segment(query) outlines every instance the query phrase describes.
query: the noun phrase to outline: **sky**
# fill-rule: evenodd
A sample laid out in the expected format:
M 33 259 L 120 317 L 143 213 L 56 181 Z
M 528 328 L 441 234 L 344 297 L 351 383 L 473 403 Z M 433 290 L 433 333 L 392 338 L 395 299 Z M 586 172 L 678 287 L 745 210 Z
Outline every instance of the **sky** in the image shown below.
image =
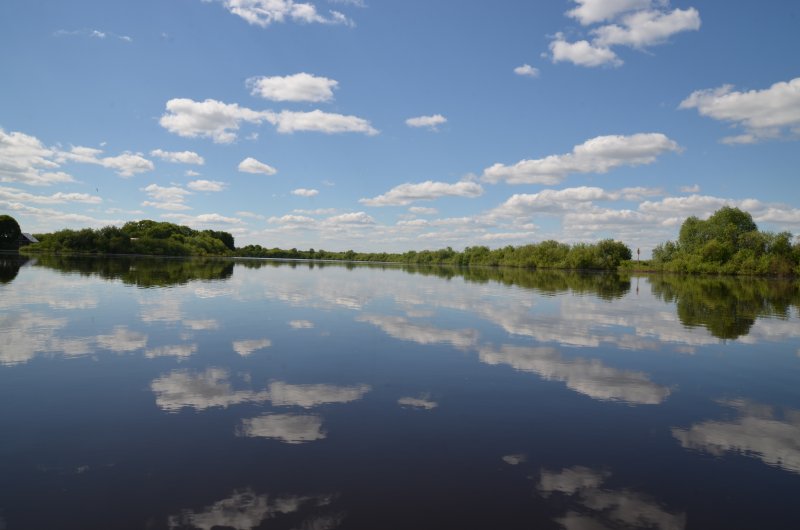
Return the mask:
M 15 216 L 25 232 L 119 225 L 131 220 L 149 219 L 231 232 L 240 245 L 324 250 L 397 251 L 485 245 L 494 248 L 553 239 L 569 243 L 615 238 L 648 256 L 655 245 L 676 238 L 682 221 L 691 214 L 703 219 L 727 204 L 749 211 L 762 230 L 800 232 L 800 5 L 796 1 L 608 0 L 473 1 L 295 0 L 5 0 L 0 7 L 0 213 Z

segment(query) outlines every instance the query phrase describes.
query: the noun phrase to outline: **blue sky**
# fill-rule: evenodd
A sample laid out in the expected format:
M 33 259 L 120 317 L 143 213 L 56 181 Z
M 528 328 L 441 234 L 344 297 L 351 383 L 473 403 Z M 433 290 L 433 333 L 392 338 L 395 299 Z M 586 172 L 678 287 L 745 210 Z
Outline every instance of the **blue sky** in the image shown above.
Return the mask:
M 7 0 L 0 5 L 0 66 L 3 95 L 0 105 L 0 212 L 12 214 L 27 232 L 101 226 L 146 218 L 232 232 L 240 245 L 387 251 L 480 245 L 494 247 L 555 239 L 572 242 L 614 237 L 647 255 L 656 243 L 675 238 L 682 219 L 690 215 L 705 217 L 725 204 L 747 209 L 763 229 L 800 232 L 800 148 L 800 4 L 791 1 L 735 2 L 639 0 L 566 0 L 493 2 L 341 0 L 141 0 L 136 2 Z

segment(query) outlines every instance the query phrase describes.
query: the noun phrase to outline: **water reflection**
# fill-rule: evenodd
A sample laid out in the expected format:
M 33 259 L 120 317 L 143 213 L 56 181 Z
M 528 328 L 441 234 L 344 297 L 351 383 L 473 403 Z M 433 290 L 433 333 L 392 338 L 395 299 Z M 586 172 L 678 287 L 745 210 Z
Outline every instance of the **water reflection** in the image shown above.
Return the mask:
M 669 511 L 653 499 L 643 494 L 625 489 L 611 489 L 602 485 L 612 476 L 609 471 L 576 466 L 558 471 L 541 471 L 537 489 L 543 497 L 559 497 L 558 505 L 566 504 L 568 508 L 565 514 L 556 518 L 556 522 L 568 530 L 597 530 L 617 528 L 638 529 L 680 530 L 686 527 L 686 513 Z
M 104 279 L 118 279 L 127 284 L 131 284 L 141 287 L 162 287 L 179 285 L 198 280 L 224 280 L 233 276 L 234 262 L 230 260 L 210 258 L 195 258 L 183 259 L 148 257 L 127 257 L 123 256 L 105 257 L 92 257 L 49 255 L 40 255 L 35 262 L 35 266 L 45 267 L 68 273 L 75 273 L 87 276 L 98 276 Z
M 290 384 L 279 381 L 269 383 L 269 399 L 275 406 L 297 406 L 303 408 L 310 408 L 324 404 L 339 403 L 346 403 L 359 400 L 371 390 L 371 386 L 364 384 L 353 386 L 339 386 L 324 384 Z
M 714 336 L 723 339 L 735 339 L 748 334 L 757 318 L 764 316 L 789 317 L 791 308 L 800 311 L 800 286 L 799 282 L 753 278 L 678 276 L 669 275 L 654 277 L 650 279 L 653 293 L 663 300 L 676 303 L 677 314 L 683 324 L 690 327 L 703 326 Z
M 235 352 L 244 357 L 248 356 L 257 351 L 269 348 L 272 344 L 271 340 L 265 338 L 263 339 L 257 339 L 233 341 L 232 347 Z
M 383 315 L 361 315 L 356 318 L 357 321 L 369 323 L 379 328 L 390 336 L 400 340 L 411 341 L 421 344 L 447 343 L 459 349 L 469 349 L 476 344 L 478 337 L 477 331 L 473 329 L 449 330 L 437 328 L 433 326 L 413 323 L 402 317 Z
M 16 278 L 21 267 L 28 262 L 28 258 L 15 253 L 8 253 L 0 252 L 0 284 L 7 284 L 12 282 Z
M 253 418 L 243 419 L 237 433 L 240 436 L 275 439 L 288 444 L 298 444 L 320 440 L 326 438 L 326 433 L 322 428 L 322 418 L 317 415 L 275 414 L 268 414 Z
M 565 382 L 568 388 L 597 400 L 620 401 L 631 404 L 659 404 L 670 394 L 670 390 L 649 380 L 645 373 L 616 369 L 605 365 L 598 360 L 578 358 L 574 359 L 564 359 L 555 347 L 524 347 L 505 345 L 500 348 L 484 347 L 480 348 L 480 360 L 489 365 L 506 364 L 517 370 L 535 373 L 546 379 Z
M 235 491 L 228 497 L 216 502 L 200 511 L 184 510 L 181 514 L 170 516 L 168 520 L 169 529 L 183 529 L 187 528 L 205 530 L 220 528 L 232 528 L 238 530 L 248 530 L 259 527 L 264 521 L 271 520 L 276 524 L 287 523 L 281 519 L 288 519 L 290 515 L 297 514 L 303 516 L 299 528 L 321 530 L 335 528 L 341 522 L 342 514 L 318 514 L 322 511 L 328 511 L 334 497 L 329 495 L 315 496 L 281 496 L 272 498 L 265 494 L 258 495 L 251 489 L 247 489 Z
M 741 399 L 719 402 L 736 412 L 738 416 L 728 421 L 707 421 L 695 424 L 687 428 L 672 428 L 672 434 L 684 448 L 704 451 L 717 456 L 730 452 L 758 458 L 768 465 L 796 473 L 800 473 L 800 410 L 789 409 L 777 410 L 770 406 Z
M 418 397 L 403 397 L 398 400 L 398 404 L 404 407 L 416 408 L 426 410 L 432 410 L 438 406 L 438 403 L 430 399 L 430 395 L 424 394 Z
M 268 391 L 234 390 L 228 370 L 220 368 L 209 368 L 199 373 L 186 370 L 176 370 L 151 382 L 151 389 L 156 397 L 156 403 L 158 407 L 167 412 L 177 412 L 184 408 L 193 408 L 198 411 L 216 407 L 226 408 L 232 405 L 249 402 L 263 402 L 269 399 Z

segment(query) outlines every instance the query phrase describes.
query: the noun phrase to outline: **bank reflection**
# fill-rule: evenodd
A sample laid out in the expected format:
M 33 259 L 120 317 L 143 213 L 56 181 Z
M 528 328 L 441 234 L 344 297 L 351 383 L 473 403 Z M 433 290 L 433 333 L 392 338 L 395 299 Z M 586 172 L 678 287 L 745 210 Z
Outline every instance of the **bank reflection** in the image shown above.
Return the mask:
M 14 253 L 10 253 L 0 252 L 0 284 L 10 284 L 17 276 L 21 267 L 26 264 L 29 260 L 27 257 Z
M 554 519 L 560 526 L 568 530 L 598 530 L 618 528 L 637 529 L 682 530 L 686 525 L 686 513 L 666 509 L 656 500 L 644 494 L 632 490 L 611 488 L 604 485 L 612 475 L 611 471 L 580 466 L 576 466 L 555 471 L 541 470 L 537 490 L 545 498 L 550 498 L 557 506 L 566 506 L 566 512 Z
M 685 449 L 701 451 L 718 456 L 734 454 L 760 459 L 765 464 L 794 473 L 800 474 L 800 410 L 790 409 L 781 409 L 742 399 L 719 402 L 733 413 L 733 417 L 726 420 L 711 420 L 697 423 L 685 428 L 677 427 L 672 429 L 672 434 Z
M 339 526 L 345 515 L 335 509 L 335 496 L 331 495 L 304 496 L 298 495 L 287 495 L 271 496 L 267 494 L 258 494 L 250 488 L 232 491 L 231 495 L 196 511 L 188 509 L 168 518 L 169 529 L 191 529 L 210 530 L 220 528 L 232 528 L 238 530 L 248 530 L 259 527 L 268 520 L 271 528 L 333 529 Z

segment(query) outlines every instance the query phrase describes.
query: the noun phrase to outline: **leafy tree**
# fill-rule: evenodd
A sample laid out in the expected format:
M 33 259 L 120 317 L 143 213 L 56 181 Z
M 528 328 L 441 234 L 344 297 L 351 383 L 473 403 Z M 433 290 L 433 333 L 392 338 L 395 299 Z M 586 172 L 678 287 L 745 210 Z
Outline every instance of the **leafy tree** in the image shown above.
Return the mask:
M 0 215 L 0 250 L 14 250 L 18 248 L 21 231 L 19 224 L 13 217 L 6 215 Z

